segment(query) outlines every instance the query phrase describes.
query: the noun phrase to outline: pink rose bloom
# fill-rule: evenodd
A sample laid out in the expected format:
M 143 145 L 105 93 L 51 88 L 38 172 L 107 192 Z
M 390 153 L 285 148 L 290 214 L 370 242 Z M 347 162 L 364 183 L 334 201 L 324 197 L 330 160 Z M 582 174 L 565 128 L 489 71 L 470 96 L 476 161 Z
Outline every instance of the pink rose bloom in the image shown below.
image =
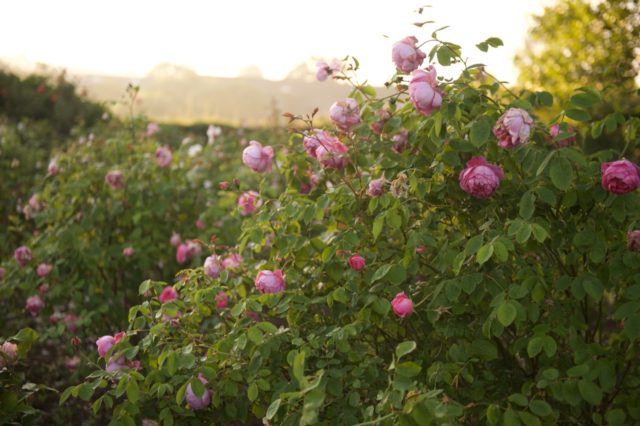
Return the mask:
M 313 129 L 312 133 L 306 135 L 303 139 L 303 145 L 307 153 L 314 158 L 317 158 L 317 148 L 321 146 L 330 146 L 336 143 L 340 143 L 339 139 L 327 132 L 323 130 L 319 129 Z
M 129 247 L 124 248 L 122 253 L 124 257 L 130 257 L 134 255 L 135 251 L 133 247 L 129 246 Z
M 229 304 L 229 300 L 227 295 L 224 291 L 220 291 L 216 296 L 215 298 L 216 302 L 216 309 L 223 309 L 227 308 Z
M 335 140 L 325 140 L 316 150 L 316 155 L 318 160 L 322 166 L 328 169 L 342 170 L 348 163 L 348 157 L 346 154 L 348 150 L 347 146 L 341 143 L 337 138 L 332 138 Z
M 187 240 L 186 242 L 188 258 L 192 259 L 201 255 L 202 251 L 202 248 L 198 242 L 191 240 Z
M 58 165 L 56 159 L 52 159 L 49 164 L 48 167 L 48 174 L 52 176 L 54 176 L 58 175 L 60 170 Z
M 412 72 L 412 78 L 409 84 L 409 93 L 410 99 L 416 109 L 423 115 L 430 115 L 435 109 L 439 109 L 442 103 L 443 92 L 438 87 L 436 78 L 437 74 L 434 65 L 430 65 L 424 70 L 416 70 Z
M 66 358 L 64 364 L 67 369 L 71 370 L 75 370 L 81 362 L 81 358 L 79 356 L 75 355 L 76 356 Z
M 404 292 L 399 292 L 394 298 L 391 302 L 392 307 L 395 314 L 400 317 L 403 318 L 409 315 L 413 312 L 413 302 L 408 298 Z
M 499 146 L 503 148 L 513 148 L 528 142 L 533 121 L 527 111 L 519 108 L 510 108 L 498 119 L 492 131 L 498 140 Z
M 628 247 L 630 250 L 640 252 L 640 230 L 632 230 L 634 231 L 629 231 L 627 236 L 628 238 Z
M 339 71 L 341 66 L 340 62 L 336 60 L 332 60 L 331 66 L 324 61 L 319 61 L 315 64 L 317 68 L 316 77 L 318 81 L 325 81 L 329 75 L 331 75 L 335 72 Z
M 40 278 L 46 277 L 52 270 L 53 269 L 53 265 L 44 263 L 42 263 L 38 265 L 36 270 L 37 274 Z
M 623 194 L 631 192 L 640 187 L 640 167 L 637 165 L 625 159 L 601 164 L 602 180 L 602 187 L 606 190 L 615 194 Z
M 376 179 L 370 181 L 368 187 L 367 194 L 372 197 L 376 197 L 380 196 L 384 194 L 384 186 L 385 182 L 384 175 L 382 178 Z
M 21 246 L 14 251 L 14 257 L 19 266 L 23 267 L 30 263 L 32 259 L 32 254 L 31 250 L 27 247 L 25 246 Z
M 189 407 L 193 410 L 200 410 L 205 408 L 209 405 L 211 398 L 211 391 L 205 387 L 205 390 L 201 397 L 197 397 L 193 391 L 190 382 L 186 389 L 185 394 L 185 398 Z M 209 382 L 199 373 L 198 378 L 202 384 L 206 386 Z
M 178 295 L 177 291 L 171 286 L 166 286 L 162 291 L 159 297 L 159 299 L 162 304 L 170 302 L 176 299 L 177 299 Z
M 105 356 L 106 354 L 116 342 L 113 336 L 107 335 L 100 337 L 95 343 L 96 343 L 98 353 L 101 358 Z
M 236 253 L 233 253 L 225 258 L 223 261 L 223 267 L 226 269 L 235 269 L 240 267 L 243 260 L 242 256 Z
M 44 303 L 41 298 L 37 295 L 35 295 L 28 298 L 27 299 L 25 307 L 26 310 L 31 313 L 32 316 L 36 317 L 39 313 L 44 307 Z
M 114 170 L 107 173 L 105 177 L 105 182 L 113 188 L 111 189 L 118 190 L 124 188 L 124 178 L 123 173 L 117 170 Z
M 412 36 L 409 36 L 395 43 L 392 48 L 392 59 L 398 69 L 406 73 L 416 70 L 423 62 L 426 57 L 426 54 L 416 47 L 418 41 L 416 37 Z
M 184 244 L 180 244 L 177 248 L 176 255 L 176 260 L 178 264 L 182 264 L 186 263 L 189 259 L 189 248 L 188 246 L 185 242 Z
M 39 201 L 39 195 L 37 194 L 33 194 L 30 198 L 28 203 L 32 210 L 32 211 L 36 212 L 40 210 L 41 209 L 41 205 Z
M 6 272 L 6 270 L 4 268 L 0 267 L 0 280 L 3 280 L 5 276 Z
M 114 338 L 115 343 L 118 343 L 126 337 L 126 332 L 124 331 L 122 331 L 117 333 L 113 336 Z
M 350 267 L 355 270 L 360 271 L 364 269 L 366 263 L 364 257 L 358 254 L 351 256 L 348 261 Z
M 43 298 L 49 291 L 49 285 L 46 283 L 44 283 L 39 286 L 38 291 Z
M 160 131 L 160 127 L 157 123 L 153 122 L 148 124 L 146 134 L 148 136 L 152 136 Z
M 459 178 L 460 187 L 466 192 L 478 198 L 487 198 L 491 197 L 499 185 L 503 177 L 503 172 L 500 167 L 487 162 L 483 156 L 473 158 L 467 162 L 467 168 L 461 171 Z
M 204 272 L 210 277 L 214 279 L 218 278 L 223 269 L 223 266 L 220 257 L 216 255 L 211 255 L 206 258 L 204 264 Z
M 345 98 L 347 99 L 334 102 L 329 110 L 330 119 L 340 130 L 347 132 L 360 123 L 360 110 L 357 101 L 351 98 Z
M 254 191 L 249 191 L 243 193 L 238 200 L 238 205 L 241 209 L 240 213 L 243 217 L 254 213 L 262 204 L 261 200 L 259 200 L 259 194 Z
M 271 270 L 263 270 L 258 273 L 255 279 L 255 285 L 258 290 L 262 293 L 276 293 L 284 291 L 286 287 L 285 281 L 281 270 L 269 271 Z
M 576 142 L 575 129 L 571 126 L 567 125 L 566 133 L 574 133 L 570 136 L 556 141 L 557 145 L 561 147 L 565 147 L 575 143 Z M 550 134 L 554 139 L 561 133 L 560 124 L 554 124 L 549 131 Z
M 170 240 L 170 244 L 175 247 L 179 246 L 181 243 L 182 242 L 181 237 L 178 233 L 174 232 L 173 232 L 171 237 Z
M 204 220 L 200 219 L 198 219 L 195 224 L 197 229 L 199 229 L 201 230 L 205 228 L 205 224 Z
M 396 134 L 392 138 L 393 143 L 394 141 L 393 150 L 399 154 L 406 150 L 409 147 L 408 142 L 408 129 L 402 129 Z
M 272 166 L 271 162 L 274 154 L 272 147 L 268 146 L 263 147 L 259 142 L 252 140 L 247 148 L 245 148 L 242 154 L 242 159 L 243 163 L 256 172 L 261 173 L 268 171 L 271 171 Z
M 171 150 L 166 144 L 165 146 L 157 148 L 156 153 L 155 151 L 156 162 L 159 166 L 163 168 L 167 167 L 171 164 L 173 156 Z
M 110 359 L 108 363 L 107 364 L 105 371 L 111 373 L 116 371 L 127 367 L 126 361 L 124 357 L 121 357 L 117 359 Z
M 214 143 L 216 137 L 220 136 L 221 132 L 222 131 L 220 127 L 212 125 L 209 125 L 206 133 L 208 138 L 208 144 L 210 144 Z
M 17 350 L 18 348 L 16 344 L 6 341 L 0 346 L 0 368 L 4 368 L 6 366 L 13 364 L 17 359 Z

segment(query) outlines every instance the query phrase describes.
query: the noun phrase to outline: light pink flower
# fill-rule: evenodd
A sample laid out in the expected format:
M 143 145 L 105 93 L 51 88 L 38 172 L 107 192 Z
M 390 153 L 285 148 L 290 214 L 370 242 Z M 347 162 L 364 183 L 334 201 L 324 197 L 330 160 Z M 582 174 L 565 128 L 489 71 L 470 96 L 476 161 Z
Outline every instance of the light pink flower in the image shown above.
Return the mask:
M 255 285 L 258 290 L 262 293 L 276 293 L 284 291 L 286 288 L 286 284 L 281 270 L 269 271 L 271 270 L 263 270 L 258 273 L 255 279 Z
M 219 256 L 215 255 L 211 255 L 206 258 L 204 264 L 204 272 L 210 277 L 214 279 L 218 278 L 223 269 L 222 261 Z
M 351 256 L 348 261 L 350 267 L 355 270 L 359 271 L 363 270 L 366 264 L 364 257 L 358 254 Z
M 493 128 L 493 132 L 497 139 L 500 147 L 509 149 L 525 144 L 528 142 L 533 121 L 528 112 L 519 108 L 509 108 L 498 120 Z
M 263 147 L 259 142 L 252 140 L 249 146 L 243 150 L 242 157 L 243 163 L 256 172 L 261 173 L 268 171 L 271 171 L 272 165 L 272 158 L 274 154 L 272 147 L 268 146 Z
M 240 213 L 243 217 L 254 213 L 262 204 L 258 193 L 254 191 L 249 191 L 243 193 L 238 200 L 238 206 L 241 208 Z
M 185 398 L 190 408 L 195 411 L 200 410 L 205 408 L 209 405 L 211 398 L 211 391 L 205 387 L 204 393 L 199 397 L 195 394 L 191 386 L 191 382 L 187 386 L 185 393 Z M 200 373 L 198 378 L 201 383 L 206 386 L 208 382 Z
M 380 196 L 384 194 L 384 188 L 385 180 L 384 175 L 383 177 L 376 179 L 371 180 L 369 183 L 367 193 L 370 197 L 376 197 Z
M 105 177 L 105 182 L 110 185 L 112 189 L 117 190 L 124 188 L 124 178 L 123 173 L 117 170 L 113 170 L 108 172 Z
M 408 298 L 404 292 L 399 292 L 401 293 L 397 293 L 393 300 L 391 302 L 392 308 L 395 314 L 400 317 L 403 318 L 409 315 L 413 312 L 413 302 Z
M 216 302 L 216 309 L 224 309 L 228 307 L 229 303 L 229 299 L 227 295 L 224 291 L 220 291 L 216 296 L 215 298 Z
M 360 116 L 360 111 L 359 106 L 356 100 L 351 98 L 346 98 L 346 99 L 334 102 L 329 110 L 330 119 L 339 129 L 345 132 L 349 131 L 361 121 Z
M 640 230 L 632 230 L 634 231 L 629 231 L 627 236 L 628 242 L 627 240 L 628 247 L 630 250 L 640 252 Z
M 233 253 L 225 258 L 223 261 L 223 265 L 225 269 L 236 269 L 240 267 L 242 262 L 243 262 L 243 257 L 237 253 Z
M 160 127 L 157 123 L 153 122 L 152 122 L 148 124 L 146 134 L 148 136 L 152 136 L 160 131 Z
M 182 242 L 180 234 L 173 232 L 171 237 L 170 240 L 170 244 L 175 247 L 179 246 L 181 243 Z
M 571 125 L 567 125 L 565 133 L 573 133 L 572 135 L 562 139 L 556 141 L 556 144 L 561 147 L 565 147 L 575 143 L 576 141 L 575 130 Z M 560 124 L 554 124 L 549 131 L 550 135 L 555 139 L 561 132 Z
M 409 146 L 408 141 L 408 129 L 402 129 L 392 137 L 392 141 L 394 142 L 393 149 L 395 152 L 399 154 L 406 150 Z
M 42 208 L 41 204 L 39 200 L 39 194 L 34 194 L 30 197 L 29 201 L 29 205 L 31 208 L 33 212 L 37 212 Z
M 503 172 L 500 167 L 487 162 L 483 156 L 473 158 L 467 162 L 467 168 L 461 171 L 459 178 L 460 187 L 466 192 L 478 198 L 487 198 L 491 197 L 500 184 L 503 177 Z
M 317 68 L 316 77 L 318 81 L 325 81 L 329 75 L 331 75 L 336 72 L 340 70 L 341 66 L 340 62 L 336 60 L 332 60 L 331 66 L 324 61 L 319 61 L 315 64 Z
M 53 267 L 53 265 L 45 263 L 40 263 L 37 267 L 36 271 L 38 276 L 41 278 L 45 277 L 52 271 Z
M 126 361 L 124 357 L 119 357 L 121 358 L 115 359 L 111 358 L 107 364 L 105 371 L 110 373 L 127 367 L 127 365 Z
M 25 309 L 34 317 L 38 315 L 40 311 L 44 308 L 44 303 L 41 298 L 37 295 L 33 295 L 35 296 L 28 297 L 26 302 Z
M 198 242 L 193 240 L 187 240 L 186 243 L 188 251 L 188 255 L 189 259 L 192 259 L 197 257 L 201 255 L 202 251 L 202 248 Z
M 162 304 L 170 302 L 177 299 L 178 295 L 178 292 L 171 286 L 166 286 L 162 291 L 159 297 L 159 299 Z
M 75 370 L 81 362 L 81 358 L 79 356 L 75 355 L 73 357 L 69 357 L 65 358 L 65 360 L 64 364 L 67 369 L 71 370 Z
M 204 220 L 200 219 L 199 219 L 195 221 L 196 228 L 201 230 L 205 228 L 206 225 L 205 224 Z
M 208 144 L 212 144 L 219 135 L 220 137 L 222 131 L 220 127 L 212 125 L 209 125 L 206 133 L 208 138 Z
M 347 146 L 343 144 L 336 138 L 332 138 L 323 141 L 321 145 L 316 148 L 316 155 L 318 160 L 322 166 L 328 169 L 333 169 L 340 170 L 347 166 L 349 160 L 346 154 L 348 150 Z
M 437 74 L 434 65 L 430 65 L 424 70 L 416 70 L 412 72 L 412 78 L 409 84 L 409 91 L 410 99 L 416 109 L 423 115 L 430 115 L 435 109 L 439 109 L 442 103 L 443 92 L 438 87 L 436 78 Z
M 135 253 L 135 251 L 133 247 L 130 246 L 123 249 L 122 254 L 125 257 L 132 257 Z
M 182 244 L 179 244 L 176 251 L 176 260 L 178 264 L 183 264 L 189 260 L 189 256 L 188 255 L 189 251 L 188 247 L 186 243 Z
M 625 159 L 604 163 L 601 165 L 602 179 L 602 187 L 609 192 L 616 194 L 625 194 L 633 191 L 640 187 L 640 167 L 637 165 Z
M 16 261 L 20 267 L 23 267 L 30 263 L 32 259 L 32 254 L 31 250 L 27 247 L 25 246 L 21 246 L 14 251 L 14 257 Z
M 303 139 L 303 145 L 307 153 L 314 158 L 317 158 L 317 148 L 324 145 L 330 146 L 336 143 L 340 143 L 338 138 L 323 130 L 319 129 L 313 129 L 311 133 L 306 135 Z
M 60 170 L 58 165 L 56 159 L 52 159 L 49 164 L 48 167 L 48 174 L 52 176 L 54 176 L 58 175 Z
M 156 153 L 155 151 L 156 162 L 159 166 L 163 168 L 168 167 L 171 163 L 173 158 L 171 150 L 166 144 L 165 146 L 157 148 Z
M 96 344 L 99 357 L 104 357 L 106 354 L 116 342 L 113 336 L 109 335 L 105 335 L 100 338 L 95 342 Z
M 6 341 L 0 346 L 0 369 L 6 366 L 11 365 L 17 360 L 17 352 L 18 348 L 16 344 Z
M 416 70 L 423 62 L 426 57 L 426 54 L 416 47 L 418 41 L 416 37 L 412 36 L 409 36 L 400 41 L 396 42 L 393 46 L 392 51 L 392 59 L 398 69 L 403 72 L 407 73 Z

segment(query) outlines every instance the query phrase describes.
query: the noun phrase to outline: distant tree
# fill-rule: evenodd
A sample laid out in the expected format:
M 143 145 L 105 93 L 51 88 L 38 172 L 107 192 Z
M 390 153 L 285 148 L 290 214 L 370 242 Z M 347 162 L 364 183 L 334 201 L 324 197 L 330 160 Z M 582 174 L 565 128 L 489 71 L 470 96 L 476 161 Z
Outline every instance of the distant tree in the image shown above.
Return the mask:
M 263 78 L 263 74 L 261 70 L 258 66 L 254 65 L 251 65 L 241 70 L 238 76 L 242 78 L 259 78 L 259 79 Z

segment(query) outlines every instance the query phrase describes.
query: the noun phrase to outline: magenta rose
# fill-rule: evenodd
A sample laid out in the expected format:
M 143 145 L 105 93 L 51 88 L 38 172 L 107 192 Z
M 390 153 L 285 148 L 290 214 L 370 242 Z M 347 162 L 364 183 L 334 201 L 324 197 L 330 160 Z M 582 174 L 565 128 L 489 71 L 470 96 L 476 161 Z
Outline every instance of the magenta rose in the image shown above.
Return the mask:
M 271 171 L 272 165 L 271 163 L 273 155 L 273 151 L 272 147 L 268 146 L 263 147 L 259 142 L 252 140 L 249 146 L 245 148 L 242 154 L 242 159 L 243 163 L 256 172 L 261 173 L 268 171 Z
M 162 304 L 170 302 L 177 299 L 178 295 L 178 292 L 171 286 L 166 286 L 162 291 L 159 297 L 159 299 Z
M 117 170 L 113 170 L 115 171 L 110 171 L 106 174 L 105 178 L 105 182 L 110 185 L 112 189 L 117 190 L 124 188 L 124 178 L 123 173 Z
M 631 192 L 640 187 L 640 167 L 637 165 L 625 159 L 601 164 L 602 180 L 602 187 L 606 190 L 615 194 L 623 194 Z
M 176 260 L 178 264 L 183 264 L 189 260 L 189 250 L 188 246 L 185 242 L 184 244 L 179 244 L 176 251 Z
M 227 295 L 224 291 L 220 291 L 216 296 L 215 298 L 216 302 L 216 309 L 224 309 L 228 307 L 229 303 L 229 299 Z
M 211 255 L 206 258 L 204 264 L 204 271 L 209 277 L 214 278 L 218 278 L 223 269 L 224 269 L 221 260 L 219 256 L 215 255 Z
M 384 194 L 384 186 L 385 182 L 384 175 L 382 178 L 376 179 L 370 181 L 368 187 L 367 194 L 372 197 L 376 197 L 380 196 Z
M 98 353 L 101 358 L 105 356 L 106 354 L 116 342 L 114 337 L 110 335 L 106 335 L 101 337 L 95 342 L 96 344 Z
M 366 263 L 364 257 L 358 254 L 351 256 L 348 261 L 350 267 L 355 270 L 360 271 L 364 269 Z
M 347 98 L 333 103 L 329 110 L 330 119 L 340 130 L 347 132 L 360 123 L 360 111 L 359 106 L 356 100 L 351 98 Z
M 286 287 L 285 281 L 281 270 L 269 271 L 271 270 L 263 270 L 258 273 L 255 279 L 255 285 L 258 290 L 262 293 L 276 293 L 284 291 Z
M 575 130 L 571 125 L 567 125 L 565 133 L 572 133 L 572 135 L 562 139 L 556 140 L 556 144 L 561 147 L 565 147 L 575 143 L 576 141 Z M 555 139 L 561 132 L 560 124 L 554 124 L 549 131 L 550 135 Z
M 25 309 L 34 317 L 38 315 L 40 311 L 44 308 L 44 303 L 41 298 L 37 295 L 33 295 L 35 296 L 28 297 L 26 302 Z
M 37 274 L 40 278 L 44 278 L 45 277 L 52 271 L 53 267 L 53 265 L 45 263 L 42 263 L 37 266 L 36 270 Z
M 259 194 L 254 191 L 249 191 L 243 193 L 238 200 L 238 205 L 240 208 L 240 213 L 243 217 L 254 213 L 262 204 L 261 200 L 259 200 Z
M 392 59 L 398 69 L 403 72 L 408 73 L 417 69 L 423 62 L 426 57 L 426 54 L 416 47 L 418 41 L 416 37 L 412 36 L 409 36 L 395 43 L 392 48 Z
M 32 259 L 32 254 L 31 250 L 27 247 L 25 246 L 21 246 L 14 251 L 14 257 L 16 261 L 20 267 L 23 267 L 30 263 Z
M 634 231 L 629 231 L 627 237 L 628 248 L 633 251 L 640 252 L 640 230 L 632 230 Z
M 171 164 L 173 156 L 171 151 L 169 147 L 167 145 L 158 148 L 155 153 L 156 162 L 159 166 L 163 168 L 167 167 Z
M 399 292 L 401 293 L 397 293 L 393 300 L 391 302 L 392 308 L 395 314 L 400 317 L 403 318 L 409 315 L 413 312 L 413 303 L 410 298 L 408 298 L 404 292 Z
M 467 162 L 467 168 L 461 171 L 459 178 L 460 187 L 466 192 L 478 198 L 487 198 L 491 197 L 500 184 L 503 177 L 503 172 L 500 167 L 487 162 L 483 156 L 473 158 Z
M 129 247 L 124 248 L 122 253 L 124 257 L 132 257 L 135 253 L 135 251 L 133 247 L 129 246 Z
M 497 139 L 500 147 L 510 149 L 527 143 L 530 135 L 533 120 L 527 111 L 519 108 L 510 108 L 499 118 L 494 127 L 493 132 Z
M 415 108 L 423 115 L 430 115 L 435 109 L 439 109 L 442 103 L 443 92 L 438 87 L 436 78 L 437 74 L 434 65 L 430 65 L 424 70 L 416 70 L 412 72 L 412 78 L 409 84 L 409 93 L 410 99 Z
M 185 398 L 189 407 L 193 410 L 200 410 L 205 408 L 209 405 L 211 398 L 211 391 L 205 387 L 204 393 L 199 397 L 193 392 L 190 382 L 186 389 L 185 394 Z M 201 383 L 206 386 L 209 382 L 199 373 L 198 378 Z

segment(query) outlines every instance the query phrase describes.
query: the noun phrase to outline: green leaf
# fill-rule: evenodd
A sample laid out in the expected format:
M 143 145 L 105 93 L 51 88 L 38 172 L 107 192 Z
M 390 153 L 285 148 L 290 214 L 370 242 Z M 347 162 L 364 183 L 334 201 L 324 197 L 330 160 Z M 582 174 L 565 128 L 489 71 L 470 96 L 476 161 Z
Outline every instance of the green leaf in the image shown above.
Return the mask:
M 535 210 L 535 202 L 536 198 L 535 194 L 532 190 L 528 190 L 530 191 L 525 192 L 521 198 L 519 205 L 519 214 L 523 219 L 528 220 L 532 217 Z
M 307 383 L 306 379 L 304 375 L 305 351 L 300 351 L 295 357 L 293 361 L 293 375 L 299 383 L 301 388 L 306 387 Z
M 550 336 L 545 336 L 543 339 L 543 349 L 546 355 L 546 356 L 550 358 L 554 356 L 557 351 L 557 344 L 555 340 Z
M 541 417 L 545 417 L 552 414 L 552 409 L 550 405 L 546 402 L 542 400 L 537 400 L 533 399 L 529 405 L 530 411 L 534 414 Z
M 503 420 L 504 422 L 504 426 L 519 426 L 522 424 L 521 423 L 516 412 L 510 408 L 509 408 L 505 411 Z
M 489 260 L 493 254 L 494 250 L 493 244 L 487 244 L 483 245 L 478 251 L 476 255 L 476 260 L 479 265 L 483 264 Z
M 626 413 L 621 409 L 617 408 L 613 409 L 607 411 L 605 418 L 607 425 L 612 426 L 621 426 L 625 424 L 626 420 Z
M 507 301 L 503 301 L 500 305 L 497 310 L 497 317 L 499 321 L 502 325 L 506 327 L 510 325 L 515 319 L 517 315 L 517 310 L 513 303 Z
M 126 393 L 127 397 L 131 403 L 135 404 L 139 399 L 140 395 L 138 384 L 136 380 L 135 379 L 131 379 L 128 384 L 126 388 Z
M 572 96 L 569 100 L 571 104 L 577 107 L 584 108 L 588 108 L 601 101 L 595 94 L 587 92 L 583 92 Z
M 554 186 L 560 190 L 565 191 L 569 189 L 571 185 L 574 178 L 574 173 L 573 168 L 570 162 L 563 158 L 555 158 L 551 166 L 549 171 L 549 175 Z
M 542 92 L 537 92 L 537 95 L 539 100 L 541 104 L 545 106 L 550 107 L 553 105 L 553 97 L 550 93 L 545 91 L 540 91 Z
M 247 392 L 247 395 L 248 399 L 252 402 L 256 400 L 258 396 L 259 392 L 258 386 L 257 386 L 256 382 L 254 382 L 249 385 Z
M 594 406 L 596 406 L 600 404 L 602 400 L 602 392 L 600 388 L 591 381 L 583 379 L 578 382 L 578 389 L 580 394 L 585 401 Z
M 255 344 L 257 345 L 261 345 L 263 343 L 264 339 L 264 335 L 263 333 L 258 326 L 252 326 L 252 327 L 248 329 L 247 334 L 248 338 Z
M 565 115 L 570 118 L 577 121 L 587 122 L 591 120 L 591 117 L 589 113 L 583 110 L 575 108 L 570 108 L 572 109 L 565 110 Z
M 531 227 L 534 237 L 537 241 L 541 243 L 545 241 L 548 237 L 549 239 L 549 234 L 545 228 L 535 223 L 531 225 Z
M 536 172 L 536 176 L 539 176 L 546 168 L 551 159 L 558 151 L 556 150 L 551 150 L 547 155 L 538 168 Z
M 266 417 L 269 421 L 270 420 L 275 416 L 279 408 L 281 403 L 281 399 L 279 398 L 275 400 L 269 405 L 269 406 L 266 413 Z
M 443 45 L 438 48 L 437 53 L 437 59 L 440 64 L 444 66 L 447 66 L 451 64 L 452 50 L 448 47 Z
M 489 138 L 491 130 L 489 123 L 485 119 L 480 119 L 473 122 L 470 133 L 470 141 L 475 147 L 479 147 L 483 145 Z
M 522 394 L 518 393 L 513 393 L 515 394 L 511 394 L 508 398 L 509 401 L 513 403 L 523 407 L 527 407 L 529 403 L 527 397 Z
M 398 285 L 405 281 L 406 277 L 406 269 L 400 265 L 395 264 L 391 267 L 389 271 L 386 275 L 388 280 L 392 283 Z
M 383 228 L 385 216 L 384 212 L 378 215 L 374 221 L 372 229 L 372 231 L 374 242 L 378 238 Z
M 535 337 L 530 340 L 527 346 L 527 352 L 530 358 L 534 358 L 535 357 L 542 351 L 543 347 L 543 341 L 544 343 L 543 337 L 537 336 L 539 337 Z
M 421 367 L 417 363 L 409 361 L 400 363 L 396 367 L 396 373 L 404 377 L 414 377 L 418 375 L 421 371 Z
M 599 302 L 602 297 L 604 290 L 603 286 L 598 279 L 589 277 L 582 280 L 583 288 L 587 294 L 588 294 L 594 299 Z
M 388 264 L 380 266 L 377 270 L 376 270 L 371 279 L 371 283 L 372 283 L 385 277 L 390 270 L 392 266 L 392 265 Z
M 416 349 L 417 345 L 415 341 L 406 341 L 397 345 L 395 351 L 396 357 L 399 359 L 403 356 L 410 353 Z

